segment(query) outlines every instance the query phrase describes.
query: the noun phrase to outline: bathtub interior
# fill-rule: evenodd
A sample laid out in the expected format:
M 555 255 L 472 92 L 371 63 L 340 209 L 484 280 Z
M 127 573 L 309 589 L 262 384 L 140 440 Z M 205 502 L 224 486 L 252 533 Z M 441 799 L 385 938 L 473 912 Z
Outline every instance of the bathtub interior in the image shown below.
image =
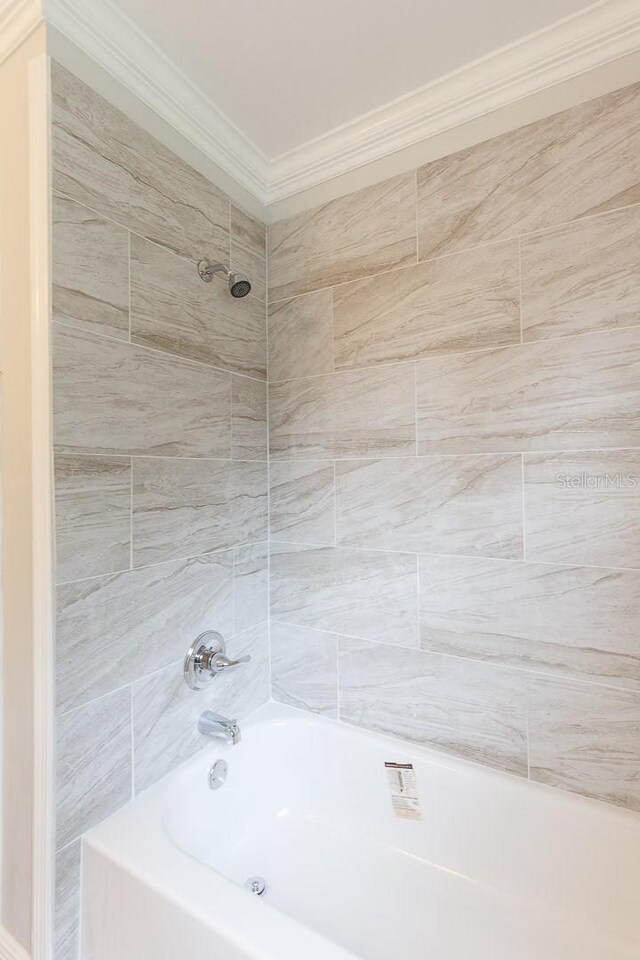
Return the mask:
M 270 703 L 243 724 L 243 741 L 236 747 L 215 744 L 131 804 L 131 817 L 143 817 L 145 804 L 155 807 L 162 843 L 188 857 L 199 870 L 234 890 L 253 918 L 275 910 L 364 960 L 424 960 L 425 956 L 447 960 L 592 960 L 637 960 L 640 928 L 635 894 L 640 887 L 640 817 L 601 803 L 567 795 L 477 765 Z M 391 803 L 385 762 L 413 763 L 417 778 L 421 819 L 397 818 Z M 208 770 L 218 758 L 228 762 L 228 778 L 215 792 L 208 787 Z M 260 900 L 243 889 L 245 879 L 262 876 L 269 886 Z

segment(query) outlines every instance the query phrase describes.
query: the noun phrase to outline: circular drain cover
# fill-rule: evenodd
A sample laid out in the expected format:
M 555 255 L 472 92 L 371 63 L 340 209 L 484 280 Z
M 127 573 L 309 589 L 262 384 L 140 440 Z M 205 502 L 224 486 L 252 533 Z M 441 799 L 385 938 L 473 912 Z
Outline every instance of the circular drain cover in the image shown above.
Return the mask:
M 267 891 L 267 883 L 264 878 L 257 876 L 250 877 L 245 880 L 243 886 L 252 893 L 258 896 L 263 896 Z

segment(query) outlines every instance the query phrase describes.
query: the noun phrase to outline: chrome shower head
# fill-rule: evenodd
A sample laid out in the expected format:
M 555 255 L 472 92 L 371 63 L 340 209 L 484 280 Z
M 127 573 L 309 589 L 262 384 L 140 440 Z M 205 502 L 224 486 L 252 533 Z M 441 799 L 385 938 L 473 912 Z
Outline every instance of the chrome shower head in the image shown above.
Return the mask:
M 227 279 L 230 294 L 235 298 L 242 298 L 248 295 L 251 289 L 251 282 L 245 275 L 231 271 L 222 264 L 210 264 L 205 260 L 198 262 L 198 273 L 202 280 L 210 283 L 216 273 L 224 273 Z
M 245 275 L 238 273 L 230 272 L 228 276 L 229 289 L 231 294 L 234 298 L 244 298 L 251 290 L 251 283 Z

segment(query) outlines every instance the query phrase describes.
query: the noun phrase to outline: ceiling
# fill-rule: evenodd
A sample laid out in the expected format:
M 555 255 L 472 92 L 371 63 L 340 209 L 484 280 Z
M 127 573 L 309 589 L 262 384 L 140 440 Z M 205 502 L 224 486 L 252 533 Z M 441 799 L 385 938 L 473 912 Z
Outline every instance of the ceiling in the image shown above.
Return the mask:
M 116 5 L 175 63 L 255 146 L 270 160 L 440 77 L 587 6 L 582 0 L 407 0 L 178 0 L 116 0 Z

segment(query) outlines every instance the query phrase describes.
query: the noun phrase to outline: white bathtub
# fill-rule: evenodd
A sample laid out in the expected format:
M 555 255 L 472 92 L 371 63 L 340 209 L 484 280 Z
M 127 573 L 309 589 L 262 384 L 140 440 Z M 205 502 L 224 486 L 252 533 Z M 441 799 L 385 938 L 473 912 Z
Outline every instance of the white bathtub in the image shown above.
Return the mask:
M 269 703 L 243 723 L 243 741 L 234 748 L 217 742 L 88 834 L 84 842 L 83 917 L 83 957 L 93 960 L 348 960 L 357 957 L 369 960 L 637 960 L 640 956 L 640 816 L 432 752 Z M 412 763 L 417 774 L 422 819 L 398 819 L 392 807 L 384 761 Z M 208 769 L 218 757 L 228 760 L 228 779 L 217 792 L 208 788 Z M 241 887 L 243 881 L 254 874 L 268 881 L 267 895 L 260 899 Z

